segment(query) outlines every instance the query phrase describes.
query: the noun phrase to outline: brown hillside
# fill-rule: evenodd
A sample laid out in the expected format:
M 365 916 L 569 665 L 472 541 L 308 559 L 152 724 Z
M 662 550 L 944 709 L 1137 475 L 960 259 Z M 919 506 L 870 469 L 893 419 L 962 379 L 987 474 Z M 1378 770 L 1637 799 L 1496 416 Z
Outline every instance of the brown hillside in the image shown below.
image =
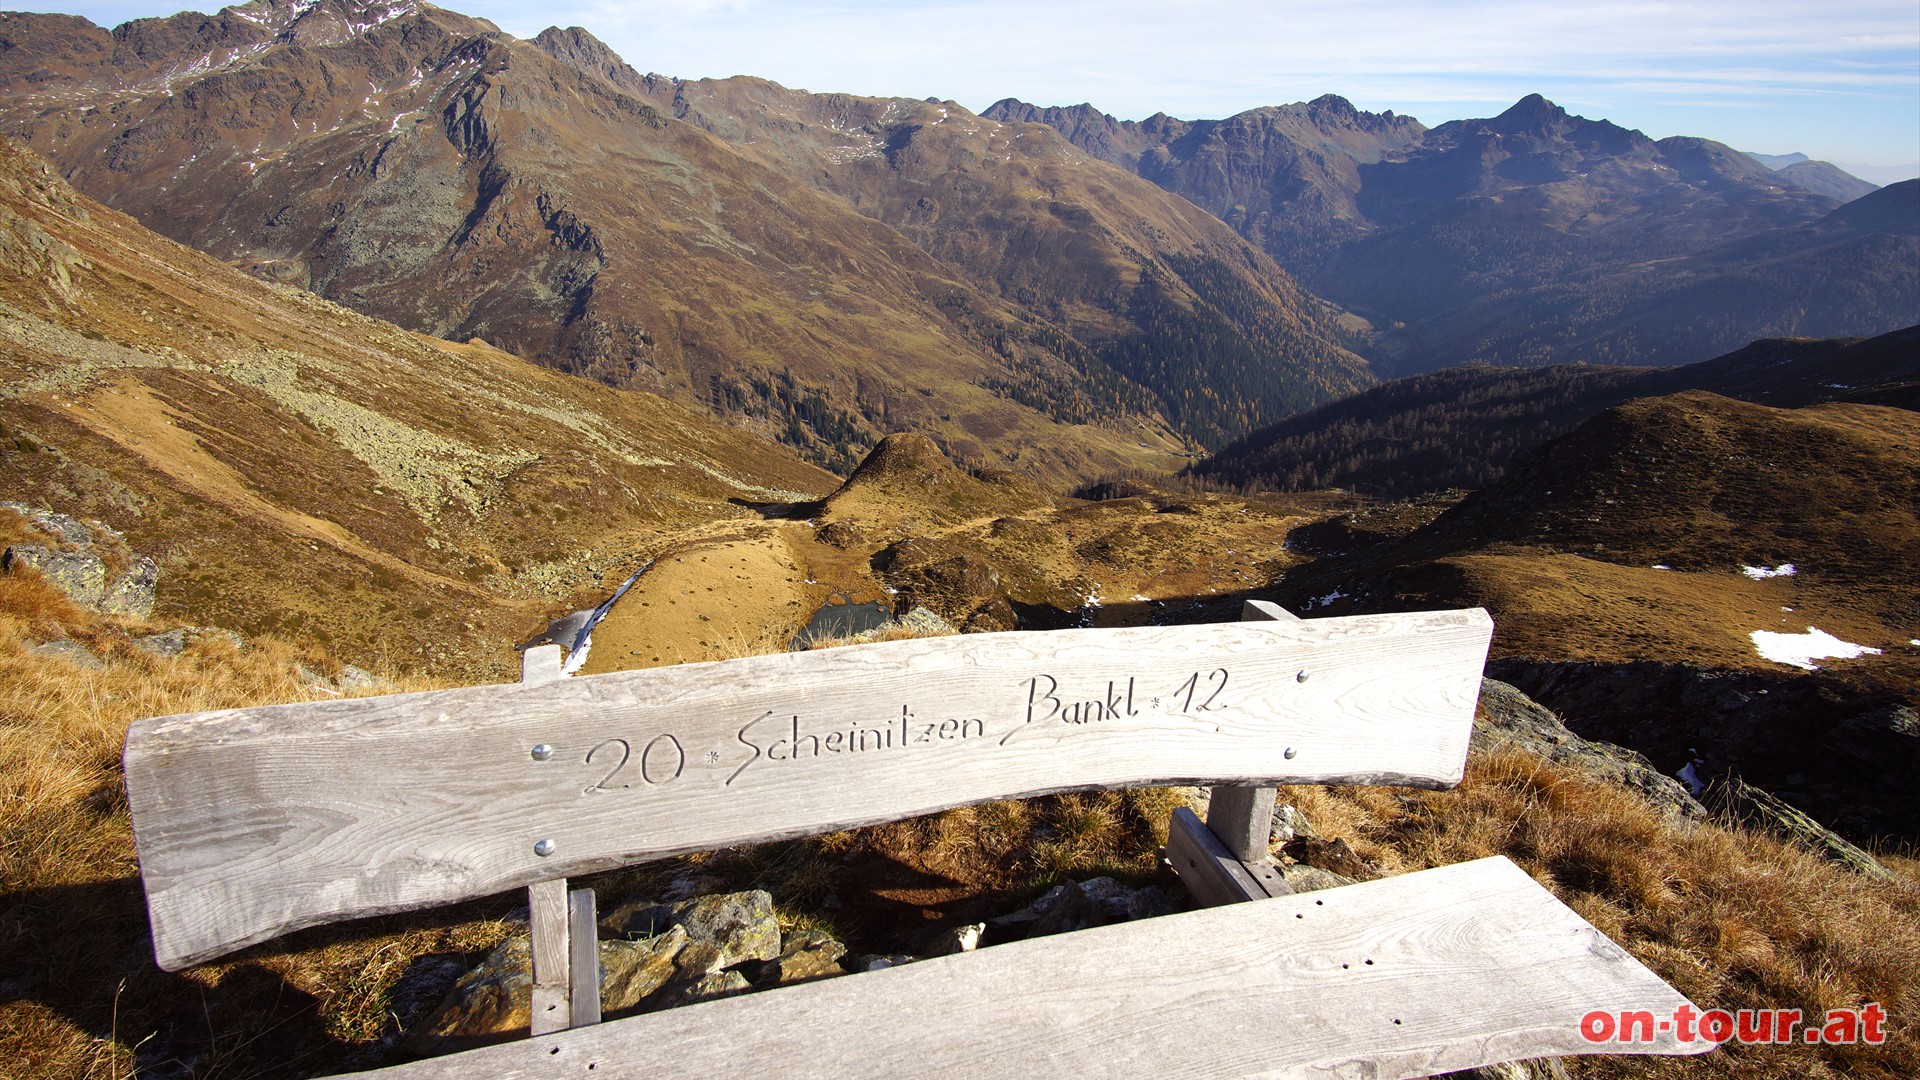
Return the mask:
M 1909 682 L 1920 675 L 1920 651 L 1906 644 L 1920 620 L 1912 567 L 1920 564 L 1920 417 L 1908 410 L 1838 402 L 1795 410 L 1769 408 L 1697 391 L 1624 403 L 1521 459 L 1505 479 L 1471 496 L 1403 540 L 1318 564 L 1289 580 L 1290 591 L 1322 611 L 1371 604 L 1471 599 L 1492 604 L 1498 624 L 1496 651 L 1509 655 L 1564 656 L 1606 661 L 1648 659 L 1783 671 L 1754 651 L 1751 630 L 1802 632 L 1809 623 L 1856 643 L 1886 649 L 1881 657 L 1843 662 Z M 1742 572 L 1745 566 L 1772 568 L 1791 563 L 1793 574 L 1755 580 Z
M 1366 382 L 1365 364 L 1336 344 L 1331 311 L 1219 222 L 1140 179 L 1085 158 L 1043 128 L 1011 133 L 948 106 L 806 95 L 748 80 L 712 89 L 639 78 L 582 30 L 520 41 L 483 22 L 425 4 L 259 0 L 214 16 L 134 21 L 114 33 L 63 17 L 13 14 L 0 19 L 0 125 L 58 162 L 76 186 L 185 243 L 411 329 L 462 341 L 477 336 L 520 354 L 615 385 L 648 389 L 764 430 L 838 470 L 848 468 L 886 431 L 933 434 L 967 460 L 998 461 L 1050 479 L 1081 478 L 1131 465 L 1170 466 L 1190 435 L 1212 443 Z
M 332 642 L 346 660 L 500 670 L 512 659 L 501 643 L 520 638 L 556 603 L 623 573 L 671 533 L 718 518 L 757 518 L 738 502 L 818 496 L 834 479 L 746 434 L 710 422 L 649 394 L 617 391 L 531 365 L 487 346 L 441 343 L 344 310 L 300 290 L 262 282 L 171 242 L 70 190 L 46 164 L 10 141 L 0 146 L 0 458 L 5 498 L 106 520 L 161 566 L 157 618 Z

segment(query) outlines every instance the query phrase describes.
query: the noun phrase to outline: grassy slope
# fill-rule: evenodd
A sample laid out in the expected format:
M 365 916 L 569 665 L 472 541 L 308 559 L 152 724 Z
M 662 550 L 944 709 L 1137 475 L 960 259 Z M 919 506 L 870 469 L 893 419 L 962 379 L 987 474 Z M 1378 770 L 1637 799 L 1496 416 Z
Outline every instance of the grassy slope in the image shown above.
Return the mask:
M 0 447 L 6 496 L 108 521 L 162 567 L 157 619 L 210 621 L 246 632 L 278 631 L 337 644 L 358 663 L 506 671 L 499 643 L 537 629 L 555 606 L 626 572 L 666 536 L 697 522 L 756 518 L 746 501 L 803 498 L 831 489 L 833 477 L 758 439 L 639 392 L 622 392 L 542 369 L 488 347 L 437 342 L 346 311 L 298 290 L 263 283 L 161 238 L 66 188 L 40 160 L 8 143 L 0 146 Z

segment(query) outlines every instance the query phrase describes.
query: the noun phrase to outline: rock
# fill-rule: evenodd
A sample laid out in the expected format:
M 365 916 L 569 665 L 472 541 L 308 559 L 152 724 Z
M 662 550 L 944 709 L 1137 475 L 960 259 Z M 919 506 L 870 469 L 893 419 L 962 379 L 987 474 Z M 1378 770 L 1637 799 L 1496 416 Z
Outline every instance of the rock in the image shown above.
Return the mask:
M 13 545 L 0 554 L 0 570 L 12 572 L 21 567 L 33 569 L 77 604 L 102 613 L 145 619 L 151 616 L 159 570 L 151 559 L 133 553 L 120 533 L 100 522 L 87 523 L 68 515 L 16 502 L 3 502 L 0 506 L 15 512 L 55 543 L 51 545 Z
M 73 641 L 61 640 L 32 646 L 27 649 L 28 655 L 64 660 L 83 669 L 96 671 L 106 669 L 106 663 L 83 646 Z
M 897 625 L 904 629 L 926 636 L 948 636 L 958 633 L 958 629 L 945 619 L 925 607 L 916 607 L 896 620 Z
M 762 890 L 705 897 L 665 906 L 643 899 L 620 906 L 600 924 L 622 936 L 598 941 L 602 1013 L 646 1012 L 737 993 L 752 988 L 745 974 L 732 968 L 750 961 L 777 961 L 781 971 L 774 981 L 799 981 L 826 973 L 824 965 L 844 954 L 845 947 L 820 934 L 783 953 L 770 896 Z M 531 1021 L 531 938 L 524 934 L 509 938 L 460 979 L 428 1020 L 408 1036 L 407 1045 L 416 1054 L 444 1053 L 524 1036 Z
M 841 975 L 847 972 L 841 961 L 847 954 L 847 946 L 823 932 L 808 930 L 790 935 L 777 959 L 757 966 L 747 965 L 743 970 L 751 973 L 748 978 L 757 986 L 782 985 Z
M 1286 884 L 1296 893 L 1308 892 L 1322 889 L 1335 888 L 1356 883 L 1356 879 L 1314 866 L 1301 863 L 1289 863 L 1276 867 Z
M 400 686 L 357 666 L 342 664 L 334 682 L 340 691 L 345 694 L 366 693 L 385 693 L 398 691 Z
M 856 965 L 861 972 L 869 972 L 912 963 L 918 958 L 903 954 L 881 954 L 879 955 L 864 955 L 858 958 Z
M 135 637 L 132 642 L 135 647 L 157 656 L 170 657 L 180 655 L 190 646 L 206 640 L 221 640 L 229 644 L 236 650 L 244 649 L 245 643 L 244 638 L 236 632 L 215 627 L 182 627 L 156 634 Z
M 1508 659 L 1491 661 L 1487 670 L 1555 711 L 1577 735 L 1624 745 L 1644 754 L 1661 770 L 1672 774 L 1693 761 L 1699 775 L 1729 772 L 1806 810 L 1826 826 L 1852 838 L 1920 834 L 1920 800 L 1913 799 L 1912 778 L 1920 773 L 1920 723 L 1912 722 L 1912 702 L 1891 701 L 1887 688 L 1842 672 L 1776 673 L 1640 660 L 1623 663 Z
M 635 1008 L 676 976 L 678 955 L 690 940 L 684 928 L 674 927 L 665 933 L 640 941 L 616 940 L 599 942 L 599 949 L 602 972 L 602 1011 L 608 1014 Z
M 8 548 L 0 558 L 0 569 L 14 573 L 30 568 L 80 606 L 98 610 L 106 595 L 107 575 L 104 561 L 89 551 L 61 551 L 42 546 L 16 545 Z
M 1072 931 L 1169 913 L 1173 906 L 1170 898 L 1156 886 L 1133 889 L 1103 876 L 1084 882 L 1068 882 L 1054 888 L 1024 909 L 991 920 L 986 924 L 985 945 Z
M 701 975 L 754 960 L 771 961 L 782 955 L 780 933 L 770 894 L 762 890 L 742 892 L 704 896 L 667 905 L 641 900 L 623 905 L 601 920 L 602 929 L 616 937 L 631 939 L 656 936 L 676 927 L 683 929 L 692 943 L 712 946 L 712 958 Z
M 950 955 L 974 951 L 979 947 L 982 936 L 986 928 L 986 923 L 975 923 L 950 928 L 935 937 L 926 950 L 926 956 L 933 957 Z
M 456 983 L 452 991 L 422 1026 L 407 1036 L 407 1049 L 420 1054 L 446 1053 L 502 1041 L 525 1034 L 531 1024 L 531 943 L 529 935 L 519 935 L 506 940 Z
M 1716 811 L 1741 824 L 1775 835 L 1813 851 L 1857 873 L 1884 881 L 1904 881 L 1867 852 L 1839 836 L 1799 809 L 1733 775 L 1727 775 L 1712 782 L 1706 791 Z
M 1287 804 L 1279 804 L 1274 810 L 1270 832 L 1271 842 L 1284 845 L 1298 836 L 1314 837 L 1318 835 L 1312 828 L 1303 814 L 1297 808 Z
M 722 971 L 692 979 L 672 982 L 646 1003 L 642 1011 L 655 1011 L 730 996 L 751 990 L 752 986 L 744 975 L 736 971 Z
M 1640 754 L 1611 743 L 1585 739 L 1569 730 L 1555 714 L 1509 684 L 1490 678 L 1483 678 L 1471 742 L 1471 751 L 1482 754 L 1505 748 L 1515 748 L 1629 788 L 1666 813 L 1690 820 L 1704 820 L 1708 812 L 1680 781 L 1661 772 Z
M 1296 862 L 1314 867 L 1350 881 L 1368 880 L 1375 876 L 1372 869 L 1351 847 L 1345 839 L 1337 838 L 1330 840 L 1322 837 L 1298 835 L 1283 848 L 1284 853 Z

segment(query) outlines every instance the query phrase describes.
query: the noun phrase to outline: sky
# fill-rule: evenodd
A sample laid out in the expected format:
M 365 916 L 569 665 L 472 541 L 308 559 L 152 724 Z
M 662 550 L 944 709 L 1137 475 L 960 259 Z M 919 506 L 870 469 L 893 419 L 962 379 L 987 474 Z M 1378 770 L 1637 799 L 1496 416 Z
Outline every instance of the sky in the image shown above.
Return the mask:
M 1698 135 L 1764 154 L 1799 153 L 1849 166 L 1892 168 L 1877 183 L 1920 174 L 1920 4 L 1912 0 L 1650 0 L 1639 2 L 1527 0 L 930 0 L 918 4 L 852 0 L 675 0 L 671 3 L 446 1 L 442 6 L 491 20 L 515 36 L 531 37 L 547 25 L 583 25 L 642 71 L 691 78 L 750 74 L 811 91 L 950 99 L 976 111 L 1009 95 L 1040 105 L 1090 104 L 1125 120 L 1160 112 L 1195 120 L 1335 93 L 1370 111 L 1394 110 L 1428 123 L 1494 115 L 1528 93 L 1541 93 L 1576 114 L 1611 121 L 1655 136 Z M 58 1 L 45 9 L 81 14 L 103 25 L 177 10 L 175 3 Z

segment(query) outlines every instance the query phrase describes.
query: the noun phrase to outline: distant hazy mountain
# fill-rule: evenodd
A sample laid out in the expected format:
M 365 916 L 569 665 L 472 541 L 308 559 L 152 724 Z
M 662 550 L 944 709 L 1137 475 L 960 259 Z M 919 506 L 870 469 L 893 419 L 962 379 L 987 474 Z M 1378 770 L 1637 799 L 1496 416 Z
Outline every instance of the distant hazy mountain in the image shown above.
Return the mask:
M 1845 202 L 1862 197 L 1881 187 L 1848 173 L 1830 162 L 1811 160 L 1804 154 L 1798 152 L 1784 155 L 1769 155 L 1747 152 L 1749 156 L 1773 170 L 1778 177 L 1804 189 Z
M 1316 292 L 1374 321 L 1376 360 L 1389 371 L 1420 371 L 1477 361 L 1526 366 L 1575 359 L 1613 363 L 1667 362 L 1706 358 L 1761 336 L 1875 334 L 1920 320 L 1911 283 L 1916 249 L 1897 232 L 1890 243 L 1862 245 L 1853 264 L 1819 258 L 1805 265 L 1776 259 L 1759 266 L 1734 262 L 1730 245 L 1774 235 L 1788 248 L 1844 201 L 1845 184 L 1819 163 L 1795 163 L 1787 176 L 1719 143 L 1682 136 L 1655 141 L 1636 131 L 1573 115 L 1534 94 L 1493 118 L 1454 121 L 1428 130 L 1406 117 L 1360 113 L 1336 97 L 1193 124 L 1159 116 L 1136 125 L 1110 120 L 1088 106 L 1053 111 L 1004 100 L 986 115 L 1050 124 L 1088 152 L 1129 168 L 1198 202 L 1262 245 Z M 1701 305 L 1737 280 L 1736 312 Z M 1834 295 L 1848 296 L 1843 313 L 1825 302 Z M 1674 289 L 1685 290 L 1693 302 L 1675 302 Z
M 527 43 L 478 20 L 410 0 L 260 0 L 216 13 L 134 21 L 110 32 L 70 16 L 0 14 L 0 126 L 57 162 L 74 185 L 179 241 L 407 327 L 462 341 L 473 336 L 613 385 L 651 389 L 786 441 L 819 462 L 845 470 L 886 430 L 921 430 L 964 459 L 1008 462 L 1053 478 L 1175 464 L 1187 438 L 1211 445 L 1369 382 L 1365 363 L 1346 349 L 1337 311 L 1303 290 L 1272 260 L 1210 215 L 1130 174 L 1092 161 L 1045 128 L 1008 129 L 946 104 L 796 93 L 754 79 L 692 84 L 641 75 L 582 29 L 550 29 Z

